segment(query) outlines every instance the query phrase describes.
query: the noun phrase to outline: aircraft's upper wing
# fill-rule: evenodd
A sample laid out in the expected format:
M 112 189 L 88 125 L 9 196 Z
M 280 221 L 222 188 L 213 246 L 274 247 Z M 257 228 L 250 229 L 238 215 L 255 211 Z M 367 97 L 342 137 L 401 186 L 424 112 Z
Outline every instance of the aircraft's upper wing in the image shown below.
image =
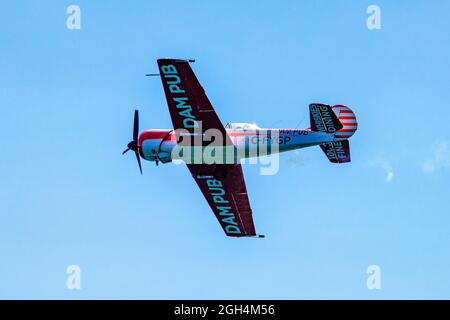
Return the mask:
M 201 165 L 187 164 L 191 173 L 221 225 L 227 236 L 235 237 L 252 236 L 256 235 L 252 216 L 252 212 L 249 201 L 242 170 L 240 164 L 227 164 Z
M 174 129 L 185 129 L 192 133 L 200 127 L 199 121 L 201 121 L 201 131 L 202 133 L 209 129 L 216 129 L 222 132 L 225 145 L 233 145 L 225 130 L 222 124 L 198 80 L 190 66 L 189 62 L 185 60 L 175 59 L 158 59 L 158 65 L 166 97 Z

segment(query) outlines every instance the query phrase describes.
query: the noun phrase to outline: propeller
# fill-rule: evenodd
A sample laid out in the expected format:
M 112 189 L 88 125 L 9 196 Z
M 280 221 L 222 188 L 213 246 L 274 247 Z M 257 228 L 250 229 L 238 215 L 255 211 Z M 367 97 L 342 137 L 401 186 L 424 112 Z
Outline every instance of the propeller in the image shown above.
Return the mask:
M 137 142 L 139 133 L 139 117 L 138 110 L 135 110 L 134 117 L 133 135 L 133 139 L 132 141 L 128 143 L 127 148 L 121 153 L 124 154 L 130 150 L 134 151 L 139 167 L 141 175 L 142 173 L 142 169 L 139 152 L 138 150 L 138 146 Z

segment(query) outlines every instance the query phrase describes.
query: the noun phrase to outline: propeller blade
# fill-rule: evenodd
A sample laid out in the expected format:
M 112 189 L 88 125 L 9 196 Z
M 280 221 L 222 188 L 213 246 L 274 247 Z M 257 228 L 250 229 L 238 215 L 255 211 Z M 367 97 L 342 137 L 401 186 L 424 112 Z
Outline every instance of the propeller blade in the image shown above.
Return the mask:
M 132 141 L 128 143 L 127 148 L 121 153 L 124 154 L 130 150 L 134 151 L 139 167 L 140 172 L 142 175 L 142 168 L 140 159 L 138 143 L 139 129 L 139 117 L 138 110 L 135 110 L 134 116 L 133 135 L 133 139 Z
M 133 136 L 133 140 L 137 142 L 138 138 L 139 130 L 139 117 L 138 110 L 135 110 L 134 119 Z
M 137 152 L 135 152 L 136 157 L 139 167 L 141 175 L 142 175 L 142 169 L 139 153 Z

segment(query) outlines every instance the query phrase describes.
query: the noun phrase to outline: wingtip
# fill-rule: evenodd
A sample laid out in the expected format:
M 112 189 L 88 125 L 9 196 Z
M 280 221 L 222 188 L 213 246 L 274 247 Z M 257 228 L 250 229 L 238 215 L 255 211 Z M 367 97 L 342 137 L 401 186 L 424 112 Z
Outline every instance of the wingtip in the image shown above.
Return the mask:
M 168 61 L 182 62 L 195 63 L 196 60 L 194 59 L 183 59 L 179 58 L 163 57 L 165 58 L 161 58 L 157 59 L 158 63 L 160 61 L 170 60 Z

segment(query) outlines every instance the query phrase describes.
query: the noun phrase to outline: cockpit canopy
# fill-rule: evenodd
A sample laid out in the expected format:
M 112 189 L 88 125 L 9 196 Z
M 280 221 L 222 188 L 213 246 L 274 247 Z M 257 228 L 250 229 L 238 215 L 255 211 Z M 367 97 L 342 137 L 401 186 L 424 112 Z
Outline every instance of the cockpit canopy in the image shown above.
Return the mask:
M 225 127 L 226 129 L 241 130 L 245 131 L 250 130 L 257 130 L 261 129 L 259 126 L 254 123 L 227 123 Z

